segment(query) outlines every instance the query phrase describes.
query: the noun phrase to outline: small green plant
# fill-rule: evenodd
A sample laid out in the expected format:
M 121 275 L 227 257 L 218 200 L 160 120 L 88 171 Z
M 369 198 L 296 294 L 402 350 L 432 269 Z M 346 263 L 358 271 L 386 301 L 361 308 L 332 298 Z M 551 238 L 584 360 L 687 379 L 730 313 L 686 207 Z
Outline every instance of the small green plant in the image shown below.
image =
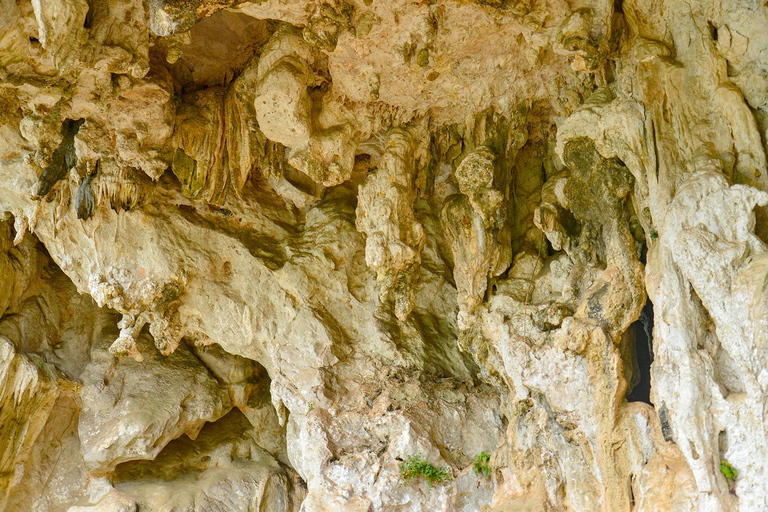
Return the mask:
M 650 232 L 650 239 L 653 240 L 657 240 L 658 238 L 658 233 L 655 229 L 651 229 Z
M 400 463 L 401 477 L 407 480 L 410 480 L 421 476 L 433 487 L 439 484 L 443 484 L 451 479 L 448 468 L 436 467 L 422 459 L 420 455 L 412 455 L 407 457 L 407 460 Z
M 486 478 L 490 478 L 490 468 L 488 463 L 490 459 L 490 455 L 483 451 L 480 455 L 476 455 L 474 458 L 473 467 L 474 473 L 478 476 L 482 473 Z
M 725 460 L 722 460 L 720 464 L 720 471 L 727 479 L 731 480 L 735 480 L 738 476 L 738 471 L 729 463 Z

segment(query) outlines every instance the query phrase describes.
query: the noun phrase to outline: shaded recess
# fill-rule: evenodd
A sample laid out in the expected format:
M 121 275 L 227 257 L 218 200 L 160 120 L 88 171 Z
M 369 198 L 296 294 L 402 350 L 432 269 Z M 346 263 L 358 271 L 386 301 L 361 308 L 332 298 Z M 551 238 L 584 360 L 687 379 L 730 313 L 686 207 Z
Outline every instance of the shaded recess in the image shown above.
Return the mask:
M 77 427 L 81 404 L 77 379 L 88 362 L 92 345 L 107 325 L 115 326 L 117 321 L 110 309 L 99 308 L 89 295 L 80 295 L 72 282 L 56 264 L 36 236 L 29 233 L 22 235 L 13 228 L 14 218 L 8 215 L 0 221 L 0 353 L 0 451 L 5 451 L 0 458 L 0 511 L 48 510 L 66 510 L 83 495 L 88 476 L 82 463 Z
M 162 38 L 157 40 L 153 49 L 169 62 L 168 67 L 169 71 L 184 93 L 209 87 L 226 85 L 242 70 L 268 39 L 274 30 L 275 22 L 257 19 L 241 13 L 221 10 L 195 24 L 189 32 L 188 39 L 183 40 L 177 35 L 174 39 Z
M 649 299 L 643 308 L 639 319 L 630 326 L 629 331 L 633 345 L 633 375 L 630 384 L 630 389 L 626 396 L 627 402 L 642 402 L 653 405 L 650 399 L 651 383 L 650 369 L 654 359 L 652 339 L 653 321 L 653 305 Z
M 38 355 L 60 370 L 71 380 L 76 380 L 89 360 L 92 343 L 110 330 L 117 332 L 116 326 L 120 316 L 112 309 L 99 307 L 90 295 L 81 295 L 72 281 L 59 267 L 51 257 L 45 246 L 34 234 L 26 233 L 19 244 L 13 246 L 11 241 L 17 236 L 12 217 L 0 224 L 0 238 L 3 244 L 0 282 L 2 286 L 0 297 L 0 336 L 4 336 L 13 342 L 21 353 Z
M 121 484 L 145 479 L 170 481 L 188 476 L 194 476 L 220 464 L 212 456 L 212 452 L 218 447 L 250 440 L 251 425 L 245 415 L 237 409 L 234 409 L 218 421 L 207 423 L 196 438 L 192 439 L 185 434 L 167 444 L 154 460 L 137 460 L 125 462 L 118 465 L 111 479 L 113 484 L 117 486 Z
M 296 473 L 276 460 L 256 443 L 257 433 L 243 413 L 234 409 L 221 419 L 205 426 L 195 440 L 184 435 L 168 444 L 154 460 L 129 461 L 118 465 L 112 477 L 113 486 L 136 500 L 141 510 L 153 510 L 158 501 L 163 503 L 163 510 L 191 509 L 200 510 L 290 510 L 303 500 L 306 491 L 304 483 Z

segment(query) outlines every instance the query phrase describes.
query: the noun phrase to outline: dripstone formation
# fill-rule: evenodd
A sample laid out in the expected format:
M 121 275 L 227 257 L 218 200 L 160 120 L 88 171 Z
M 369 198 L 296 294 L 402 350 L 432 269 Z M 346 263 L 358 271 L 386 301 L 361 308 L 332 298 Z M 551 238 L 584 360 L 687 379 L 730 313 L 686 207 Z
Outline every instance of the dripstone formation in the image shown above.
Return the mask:
M 447 511 L 766 511 L 768 503 L 768 2 L 754 0 L 0 0 L 0 512 L 293 511 L 312 512 Z

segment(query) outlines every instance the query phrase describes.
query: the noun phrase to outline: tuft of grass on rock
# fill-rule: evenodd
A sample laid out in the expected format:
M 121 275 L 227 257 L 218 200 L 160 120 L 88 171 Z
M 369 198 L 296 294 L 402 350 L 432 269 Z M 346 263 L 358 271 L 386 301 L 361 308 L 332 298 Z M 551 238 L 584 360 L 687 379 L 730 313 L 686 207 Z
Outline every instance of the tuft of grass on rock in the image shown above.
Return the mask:
M 731 480 L 735 480 L 738 476 L 738 471 L 729 463 L 725 460 L 722 460 L 720 464 L 720 471 L 727 479 Z
M 432 487 L 443 484 L 451 479 L 448 468 L 441 467 L 437 467 L 423 460 L 420 455 L 411 455 L 404 461 L 400 463 L 401 477 L 406 480 L 411 480 L 416 478 L 423 477 L 429 484 Z
M 490 478 L 490 469 L 489 465 L 490 455 L 483 451 L 481 454 L 474 457 L 473 468 L 475 475 L 479 476 L 482 473 L 486 478 Z

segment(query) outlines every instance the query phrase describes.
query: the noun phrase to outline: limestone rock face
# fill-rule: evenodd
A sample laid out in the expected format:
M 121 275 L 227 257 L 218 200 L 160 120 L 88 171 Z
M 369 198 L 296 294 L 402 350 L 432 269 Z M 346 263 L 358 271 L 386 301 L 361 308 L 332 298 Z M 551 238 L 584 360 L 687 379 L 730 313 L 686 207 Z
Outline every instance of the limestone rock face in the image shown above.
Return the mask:
M 116 465 L 127 460 L 153 459 L 167 443 L 183 434 L 195 438 L 205 422 L 218 420 L 231 406 L 228 394 L 194 355 L 181 348 L 165 358 L 151 348 L 146 351 L 153 354 L 140 362 L 125 357 L 115 366 L 112 355 L 106 350 L 94 348 L 91 354 L 92 361 L 79 376 L 83 383 L 82 397 L 83 411 L 79 418 L 79 430 L 84 459 L 92 473 L 98 474 L 114 470 Z M 163 407 L 154 407 L 165 402 Z
M 755 511 L 768 510 L 768 6 L 760 0 L 294 0 L 226 1 L 192 0 L 0 0 L 0 457 L 0 512 L 211 511 Z

